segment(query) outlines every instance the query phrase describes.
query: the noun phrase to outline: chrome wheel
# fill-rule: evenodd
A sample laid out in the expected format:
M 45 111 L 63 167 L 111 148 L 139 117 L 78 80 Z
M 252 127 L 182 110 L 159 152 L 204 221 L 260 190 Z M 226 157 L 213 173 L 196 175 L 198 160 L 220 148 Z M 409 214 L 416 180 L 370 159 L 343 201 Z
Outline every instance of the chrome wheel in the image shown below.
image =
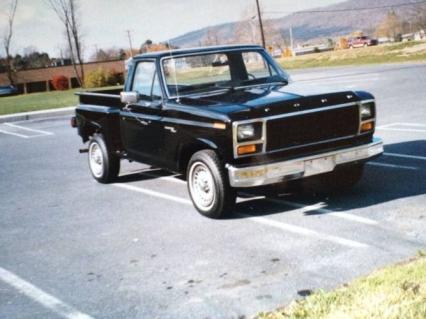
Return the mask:
M 216 198 L 216 190 L 214 181 L 213 176 L 210 170 L 204 163 L 197 161 L 191 166 L 189 174 L 189 179 L 188 181 L 191 194 L 193 200 L 195 205 L 202 211 L 208 211 L 214 206 Z
M 104 169 L 104 163 L 102 151 L 98 143 L 94 142 L 93 141 L 90 145 L 89 150 L 89 160 L 90 168 L 94 176 L 99 178 L 103 175 Z

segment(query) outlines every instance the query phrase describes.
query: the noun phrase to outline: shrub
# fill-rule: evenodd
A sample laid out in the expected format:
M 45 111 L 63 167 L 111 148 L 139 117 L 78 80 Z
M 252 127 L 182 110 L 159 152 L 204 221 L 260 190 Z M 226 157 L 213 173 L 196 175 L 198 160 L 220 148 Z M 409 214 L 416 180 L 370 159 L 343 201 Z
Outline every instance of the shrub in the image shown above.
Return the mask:
M 109 85 L 123 85 L 124 83 L 124 75 L 121 73 L 115 72 L 117 71 L 112 71 L 110 74 L 108 82 L 109 82 Z
M 87 73 L 85 77 L 85 86 L 88 88 L 94 88 L 108 86 L 123 84 L 124 80 L 123 75 L 114 71 L 110 71 L 100 68 Z
M 69 88 L 69 83 L 68 78 L 62 75 L 58 76 L 54 76 L 51 81 L 52 85 L 55 90 L 68 90 Z

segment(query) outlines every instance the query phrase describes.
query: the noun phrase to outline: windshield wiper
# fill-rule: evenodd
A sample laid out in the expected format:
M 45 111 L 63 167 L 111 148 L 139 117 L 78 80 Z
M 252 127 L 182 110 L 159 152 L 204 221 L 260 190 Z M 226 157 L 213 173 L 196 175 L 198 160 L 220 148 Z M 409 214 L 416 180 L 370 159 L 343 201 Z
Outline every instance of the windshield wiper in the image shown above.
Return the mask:
M 188 97 L 200 95 L 204 95 L 215 94 L 215 93 L 224 91 L 233 90 L 233 88 L 232 87 L 228 87 L 217 86 L 213 87 L 210 87 L 193 91 L 184 95 L 179 95 L 182 97 Z

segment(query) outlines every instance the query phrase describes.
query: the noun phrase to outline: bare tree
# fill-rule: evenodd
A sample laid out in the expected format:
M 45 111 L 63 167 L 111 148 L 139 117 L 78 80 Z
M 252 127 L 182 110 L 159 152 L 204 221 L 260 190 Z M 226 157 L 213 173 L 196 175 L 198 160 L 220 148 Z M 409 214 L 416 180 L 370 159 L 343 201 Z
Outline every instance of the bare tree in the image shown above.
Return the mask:
M 253 5 L 246 7 L 241 16 L 241 21 L 237 22 L 237 24 L 234 32 L 235 40 L 234 42 L 239 43 L 247 43 L 254 44 L 259 43 L 260 39 L 258 32 L 259 27 L 257 21 L 256 10 L 256 6 Z
M 426 5 L 420 5 L 416 6 L 411 14 L 411 20 L 413 24 L 413 27 L 417 29 L 418 30 L 426 30 Z
M 7 14 L 7 29 L 4 36 L 3 41 L 3 43 L 6 55 L 6 69 L 8 78 L 11 85 L 14 85 L 13 70 L 13 59 L 10 53 L 12 36 L 13 36 L 13 27 L 18 1 L 19 0 L 11 0 L 9 8 L 9 12 Z
M 392 38 L 396 40 L 399 38 L 402 33 L 402 22 L 400 18 L 396 13 L 394 10 L 390 10 L 378 26 L 376 30 L 376 35 L 380 37 L 388 37 Z
M 75 75 L 80 86 L 84 87 L 84 71 L 82 51 L 82 46 L 80 32 L 80 25 L 77 18 L 76 13 L 78 6 L 77 0 L 46 0 L 54 11 L 64 26 L 71 58 L 72 63 L 74 70 Z

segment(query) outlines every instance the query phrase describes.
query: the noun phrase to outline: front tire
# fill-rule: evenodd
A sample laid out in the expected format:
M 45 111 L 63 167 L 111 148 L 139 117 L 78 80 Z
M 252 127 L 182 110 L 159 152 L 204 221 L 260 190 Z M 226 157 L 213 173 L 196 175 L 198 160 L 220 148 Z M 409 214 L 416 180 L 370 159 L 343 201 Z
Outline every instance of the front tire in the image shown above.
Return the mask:
M 217 154 L 211 150 L 204 150 L 196 153 L 190 159 L 187 170 L 187 183 L 190 196 L 194 206 L 199 213 L 207 217 L 217 219 L 222 218 L 231 213 L 235 205 L 236 199 L 236 191 L 229 184 L 227 176 L 224 167 Z
M 110 183 L 116 180 L 119 173 L 120 167 L 120 158 L 114 155 L 107 145 L 102 135 L 99 134 L 95 134 L 89 143 L 89 149 L 88 153 L 89 167 L 93 177 L 100 183 Z

